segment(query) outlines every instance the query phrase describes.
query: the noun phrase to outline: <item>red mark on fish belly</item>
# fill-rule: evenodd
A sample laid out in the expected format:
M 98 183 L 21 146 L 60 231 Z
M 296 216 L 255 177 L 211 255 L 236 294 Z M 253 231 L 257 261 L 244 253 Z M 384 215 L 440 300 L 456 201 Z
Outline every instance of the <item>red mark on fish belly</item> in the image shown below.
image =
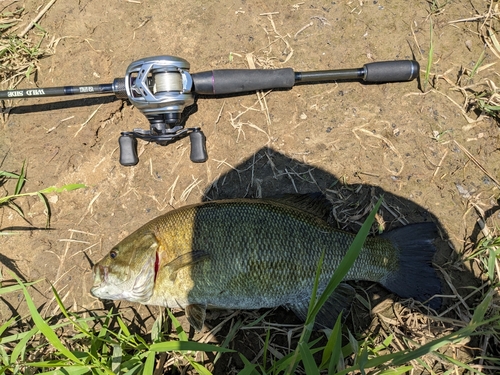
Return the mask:
M 156 254 L 156 258 L 154 266 L 154 280 L 156 283 L 156 280 L 159 268 L 159 256 L 157 251 Z

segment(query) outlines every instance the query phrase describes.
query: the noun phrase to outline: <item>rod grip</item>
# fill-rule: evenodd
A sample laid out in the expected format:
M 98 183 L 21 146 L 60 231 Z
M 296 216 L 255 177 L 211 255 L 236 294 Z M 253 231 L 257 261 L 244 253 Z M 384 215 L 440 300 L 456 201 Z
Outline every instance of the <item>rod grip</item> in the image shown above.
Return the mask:
M 418 77 L 420 68 L 418 62 L 413 60 L 398 60 L 396 61 L 387 61 L 370 63 L 363 65 L 364 73 L 363 81 L 368 82 L 378 83 L 385 82 L 394 82 L 409 81 Z
M 295 83 L 295 74 L 292 68 L 285 68 L 281 69 L 226 69 L 216 70 L 192 74 L 194 93 L 206 95 L 213 95 L 230 94 L 280 88 L 288 89 L 293 87 Z

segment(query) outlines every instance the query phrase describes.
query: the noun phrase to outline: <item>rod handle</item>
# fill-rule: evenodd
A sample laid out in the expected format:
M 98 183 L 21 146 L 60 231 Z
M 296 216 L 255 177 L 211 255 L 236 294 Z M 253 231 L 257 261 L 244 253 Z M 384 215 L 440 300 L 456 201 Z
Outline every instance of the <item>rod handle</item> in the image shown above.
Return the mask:
M 393 82 L 410 81 L 418 77 L 420 68 L 418 62 L 413 60 L 397 60 L 395 61 L 387 61 L 368 63 L 363 66 L 364 72 L 363 80 L 366 82 L 378 83 L 387 82 Z
M 139 160 L 137 153 L 137 141 L 135 137 L 124 132 L 119 138 L 119 144 L 120 154 L 119 161 L 121 165 L 126 166 L 133 166 L 137 164 Z
M 275 89 L 276 88 L 289 89 L 293 87 L 295 83 L 295 74 L 292 68 L 284 68 L 282 69 L 225 69 L 196 73 L 191 75 L 193 80 L 194 92 L 205 95 L 215 95 L 230 94 L 263 90 Z

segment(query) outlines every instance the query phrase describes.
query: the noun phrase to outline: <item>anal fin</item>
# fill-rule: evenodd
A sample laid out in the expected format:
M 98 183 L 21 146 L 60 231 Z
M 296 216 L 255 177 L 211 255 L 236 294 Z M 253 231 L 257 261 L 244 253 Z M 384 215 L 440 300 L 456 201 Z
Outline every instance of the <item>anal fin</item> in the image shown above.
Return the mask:
M 332 329 L 341 312 L 344 319 L 347 316 L 351 306 L 354 297 L 356 293 L 353 287 L 345 283 L 341 283 L 330 296 L 316 315 L 314 327 L 315 330 L 326 329 Z M 302 320 L 306 321 L 309 304 L 309 299 L 305 300 L 305 301 L 291 305 L 285 305 L 290 309 Z

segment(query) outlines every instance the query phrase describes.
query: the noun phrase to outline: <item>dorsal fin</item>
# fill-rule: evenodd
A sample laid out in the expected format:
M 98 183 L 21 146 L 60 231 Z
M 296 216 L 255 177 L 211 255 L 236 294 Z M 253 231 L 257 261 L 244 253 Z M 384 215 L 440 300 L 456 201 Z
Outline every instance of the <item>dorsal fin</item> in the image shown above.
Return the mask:
M 276 197 L 272 197 L 268 199 L 270 200 L 293 207 L 293 208 L 301 210 L 318 217 L 326 221 L 329 217 L 332 208 L 332 204 L 328 200 L 324 194 L 320 192 L 314 192 L 316 193 L 296 194 L 286 194 Z

